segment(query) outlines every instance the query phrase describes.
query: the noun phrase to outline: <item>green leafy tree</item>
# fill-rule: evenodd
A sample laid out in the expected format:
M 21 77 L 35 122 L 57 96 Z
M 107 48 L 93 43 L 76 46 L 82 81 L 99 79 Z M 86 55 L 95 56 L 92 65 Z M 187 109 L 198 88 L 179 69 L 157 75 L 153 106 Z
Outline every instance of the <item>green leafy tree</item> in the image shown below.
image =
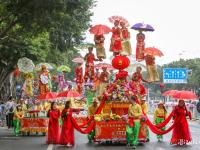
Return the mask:
M 27 57 L 31 59 L 36 63 L 41 62 L 47 61 L 56 64 L 61 64 L 68 65 L 73 67 L 75 65 L 70 61 L 73 57 L 78 55 L 77 51 L 74 50 L 73 47 L 81 42 L 84 38 L 84 33 L 90 25 L 90 18 L 92 14 L 90 10 L 94 5 L 94 0 L 5 0 L 0 0 L 0 94 L 0 98 L 4 98 L 8 97 L 9 93 L 5 94 L 5 91 L 9 91 L 8 79 L 9 75 L 14 69 L 16 66 L 18 59 L 22 57 Z M 72 79 L 73 74 L 69 75 Z

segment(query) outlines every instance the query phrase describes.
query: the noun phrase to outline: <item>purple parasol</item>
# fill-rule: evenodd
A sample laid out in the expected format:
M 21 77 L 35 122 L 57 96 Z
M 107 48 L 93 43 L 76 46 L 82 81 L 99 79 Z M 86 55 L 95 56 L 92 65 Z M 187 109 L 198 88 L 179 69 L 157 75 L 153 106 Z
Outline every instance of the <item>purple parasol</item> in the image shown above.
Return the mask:
M 151 25 L 142 23 L 137 23 L 130 28 L 132 29 L 142 31 L 154 31 L 154 29 Z

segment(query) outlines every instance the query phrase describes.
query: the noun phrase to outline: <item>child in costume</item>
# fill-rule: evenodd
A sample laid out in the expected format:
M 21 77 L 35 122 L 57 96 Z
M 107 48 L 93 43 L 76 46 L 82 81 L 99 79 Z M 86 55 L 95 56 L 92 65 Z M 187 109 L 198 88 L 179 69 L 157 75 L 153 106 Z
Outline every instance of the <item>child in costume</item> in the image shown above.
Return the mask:
M 14 127 L 15 135 L 18 136 L 20 132 L 20 119 L 24 117 L 24 113 L 22 109 L 21 105 L 19 105 L 15 108 L 17 109 L 15 110 L 13 119 Z
M 75 70 L 76 76 L 76 82 L 77 88 L 79 93 L 82 93 L 83 89 L 82 90 L 83 76 L 83 72 L 82 63 L 79 63 Z
M 96 49 L 96 53 L 97 57 L 101 62 L 103 60 L 101 59 L 106 59 L 106 55 L 104 46 L 104 42 L 105 38 L 103 34 L 101 35 L 94 35 L 94 40 Z
M 137 38 L 136 52 L 136 59 L 137 61 L 141 61 L 144 60 L 144 56 L 145 44 L 144 39 L 145 41 L 145 35 L 140 31 L 137 35 L 136 40 Z
M 154 120 L 155 124 L 159 124 L 163 122 L 166 118 L 167 114 L 167 111 L 166 110 L 163 102 L 159 102 L 158 107 L 155 109 L 154 114 Z M 157 138 L 159 142 L 163 140 L 163 136 L 161 135 L 157 135 Z M 161 129 L 161 130 L 165 130 L 165 127 L 164 127 L 162 128 Z
M 130 41 L 130 33 L 126 27 L 125 23 L 124 22 L 120 22 L 121 30 L 121 35 L 122 43 L 121 41 L 122 47 L 121 55 L 129 56 L 133 53 L 132 52 Z
M 155 82 L 159 81 L 159 74 L 158 74 L 155 62 L 155 57 L 151 55 L 146 55 L 145 58 L 146 65 L 149 76 L 149 82 Z
M 119 27 L 119 23 L 121 23 L 117 20 L 115 20 L 114 25 L 114 27 L 112 29 L 112 35 L 111 40 L 110 51 L 113 52 L 113 55 L 118 55 L 122 49 L 121 38 L 121 31 Z
M 85 69 L 85 73 L 84 78 L 86 83 L 87 82 L 89 78 L 92 82 L 93 81 L 95 77 L 93 76 L 95 75 L 94 72 L 94 61 L 98 61 L 98 59 L 96 59 L 94 54 L 93 53 L 93 47 L 89 47 L 88 50 L 89 52 L 85 55 L 84 59 L 86 62 Z
M 100 80 L 100 90 L 99 95 L 102 95 L 104 92 L 109 82 L 110 75 L 107 70 L 107 67 L 102 67 L 103 72 L 101 72 L 99 80 Z
M 94 116 L 96 111 L 98 107 L 98 103 L 96 98 L 93 98 L 93 103 L 89 106 L 88 111 L 88 118 L 90 118 Z M 94 140 L 95 132 L 95 131 L 96 130 L 92 130 L 88 135 L 88 139 L 91 144 L 92 140 Z
M 131 96 L 130 99 L 131 105 L 129 106 L 128 113 L 128 125 L 126 127 L 126 133 L 127 143 L 127 147 L 133 147 L 131 148 L 135 149 L 138 143 L 138 138 L 140 127 L 140 119 L 142 115 L 142 109 L 140 105 L 136 103 L 137 99 L 135 96 Z

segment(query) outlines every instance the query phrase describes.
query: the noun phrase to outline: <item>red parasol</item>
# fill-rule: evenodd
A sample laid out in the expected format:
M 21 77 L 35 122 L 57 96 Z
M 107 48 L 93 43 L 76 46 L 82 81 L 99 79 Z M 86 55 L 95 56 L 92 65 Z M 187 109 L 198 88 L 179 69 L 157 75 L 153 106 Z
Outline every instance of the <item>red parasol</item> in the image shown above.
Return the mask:
M 198 99 L 197 95 L 191 91 L 186 91 L 182 90 L 184 91 L 180 91 L 174 94 L 172 97 L 176 99 L 181 99 L 190 100 L 194 100 Z
M 108 26 L 99 24 L 97 25 L 96 25 L 90 28 L 89 32 L 92 34 L 98 35 L 107 34 L 110 32 L 111 32 L 111 30 Z
M 128 25 L 129 27 L 129 22 L 127 21 L 128 20 L 121 16 L 110 16 L 112 17 L 108 18 L 111 23 L 114 23 L 117 19 L 117 21 L 125 23 L 126 28 Z
M 57 97 L 57 93 L 53 92 L 49 92 L 47 93 L 38 95 L 40 96 L 35 97 L 40 100 L 46 100 L 55 99 Z
M 68 98 L 81 98 L 83 96 L 81 94 L 74 90 L 70 90 L 69 92 L 68 90 L 67 97 Z
M 158 49 L 154 47 L 149 47 L 145 49 L 144 53 L 150 55 L 155 56 L 159 56 L 160 57 L 165 55 L 162 53 L 163 52 Z
M 162 92 L 162 96 L 172 96 L 178 92 L 180 91 L 176 90 L 167 90 L 169 91 L 165 91 L 163 94 Z
M 60 92 L 57 96 L 59 98 L 67 97 L 68 93 L 68 89 L 67 91 Z
M 94 65 L 95 69 L 103 69 L 101 68 L 105 67 L 109 70 L 114 70 L 113 66 L 111 64 L 105 63 L 98 63 L 100 64 L 96 64 L 95 67 Z
M 84 63 L 84 59 L 81 57 L 77 57 L 72 60 L 72 61 L 76 63 L 82 63 L 80 64 Z

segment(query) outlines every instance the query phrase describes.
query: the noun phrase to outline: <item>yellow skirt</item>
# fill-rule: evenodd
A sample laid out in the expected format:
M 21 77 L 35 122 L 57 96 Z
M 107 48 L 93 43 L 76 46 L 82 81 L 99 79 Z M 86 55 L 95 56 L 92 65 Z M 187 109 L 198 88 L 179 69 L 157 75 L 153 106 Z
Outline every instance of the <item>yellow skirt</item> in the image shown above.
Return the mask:
M 96 44 L 96 53 L 97 57 L 102 59 L 106 59 L 106 55 L 105 50 L 103 43 L 99 43 L 101 44 Z
M 154 82 L 159 81 L 159 75 L 157 71 L 157 69 L 155 65 L 147 65 L 147 69 L 149 76 L 149 80 L 150 82 Z
M 125 55 L 128 56 L 132 54 L 132 50 L 131 45 L 129 40 L 124 40 L 126 41 L 122 41 L 122 48 L 121 55 Z
M 108 84 L 109 83 L 100 83 L 99 95 L 102 95 L 105 91 Z

